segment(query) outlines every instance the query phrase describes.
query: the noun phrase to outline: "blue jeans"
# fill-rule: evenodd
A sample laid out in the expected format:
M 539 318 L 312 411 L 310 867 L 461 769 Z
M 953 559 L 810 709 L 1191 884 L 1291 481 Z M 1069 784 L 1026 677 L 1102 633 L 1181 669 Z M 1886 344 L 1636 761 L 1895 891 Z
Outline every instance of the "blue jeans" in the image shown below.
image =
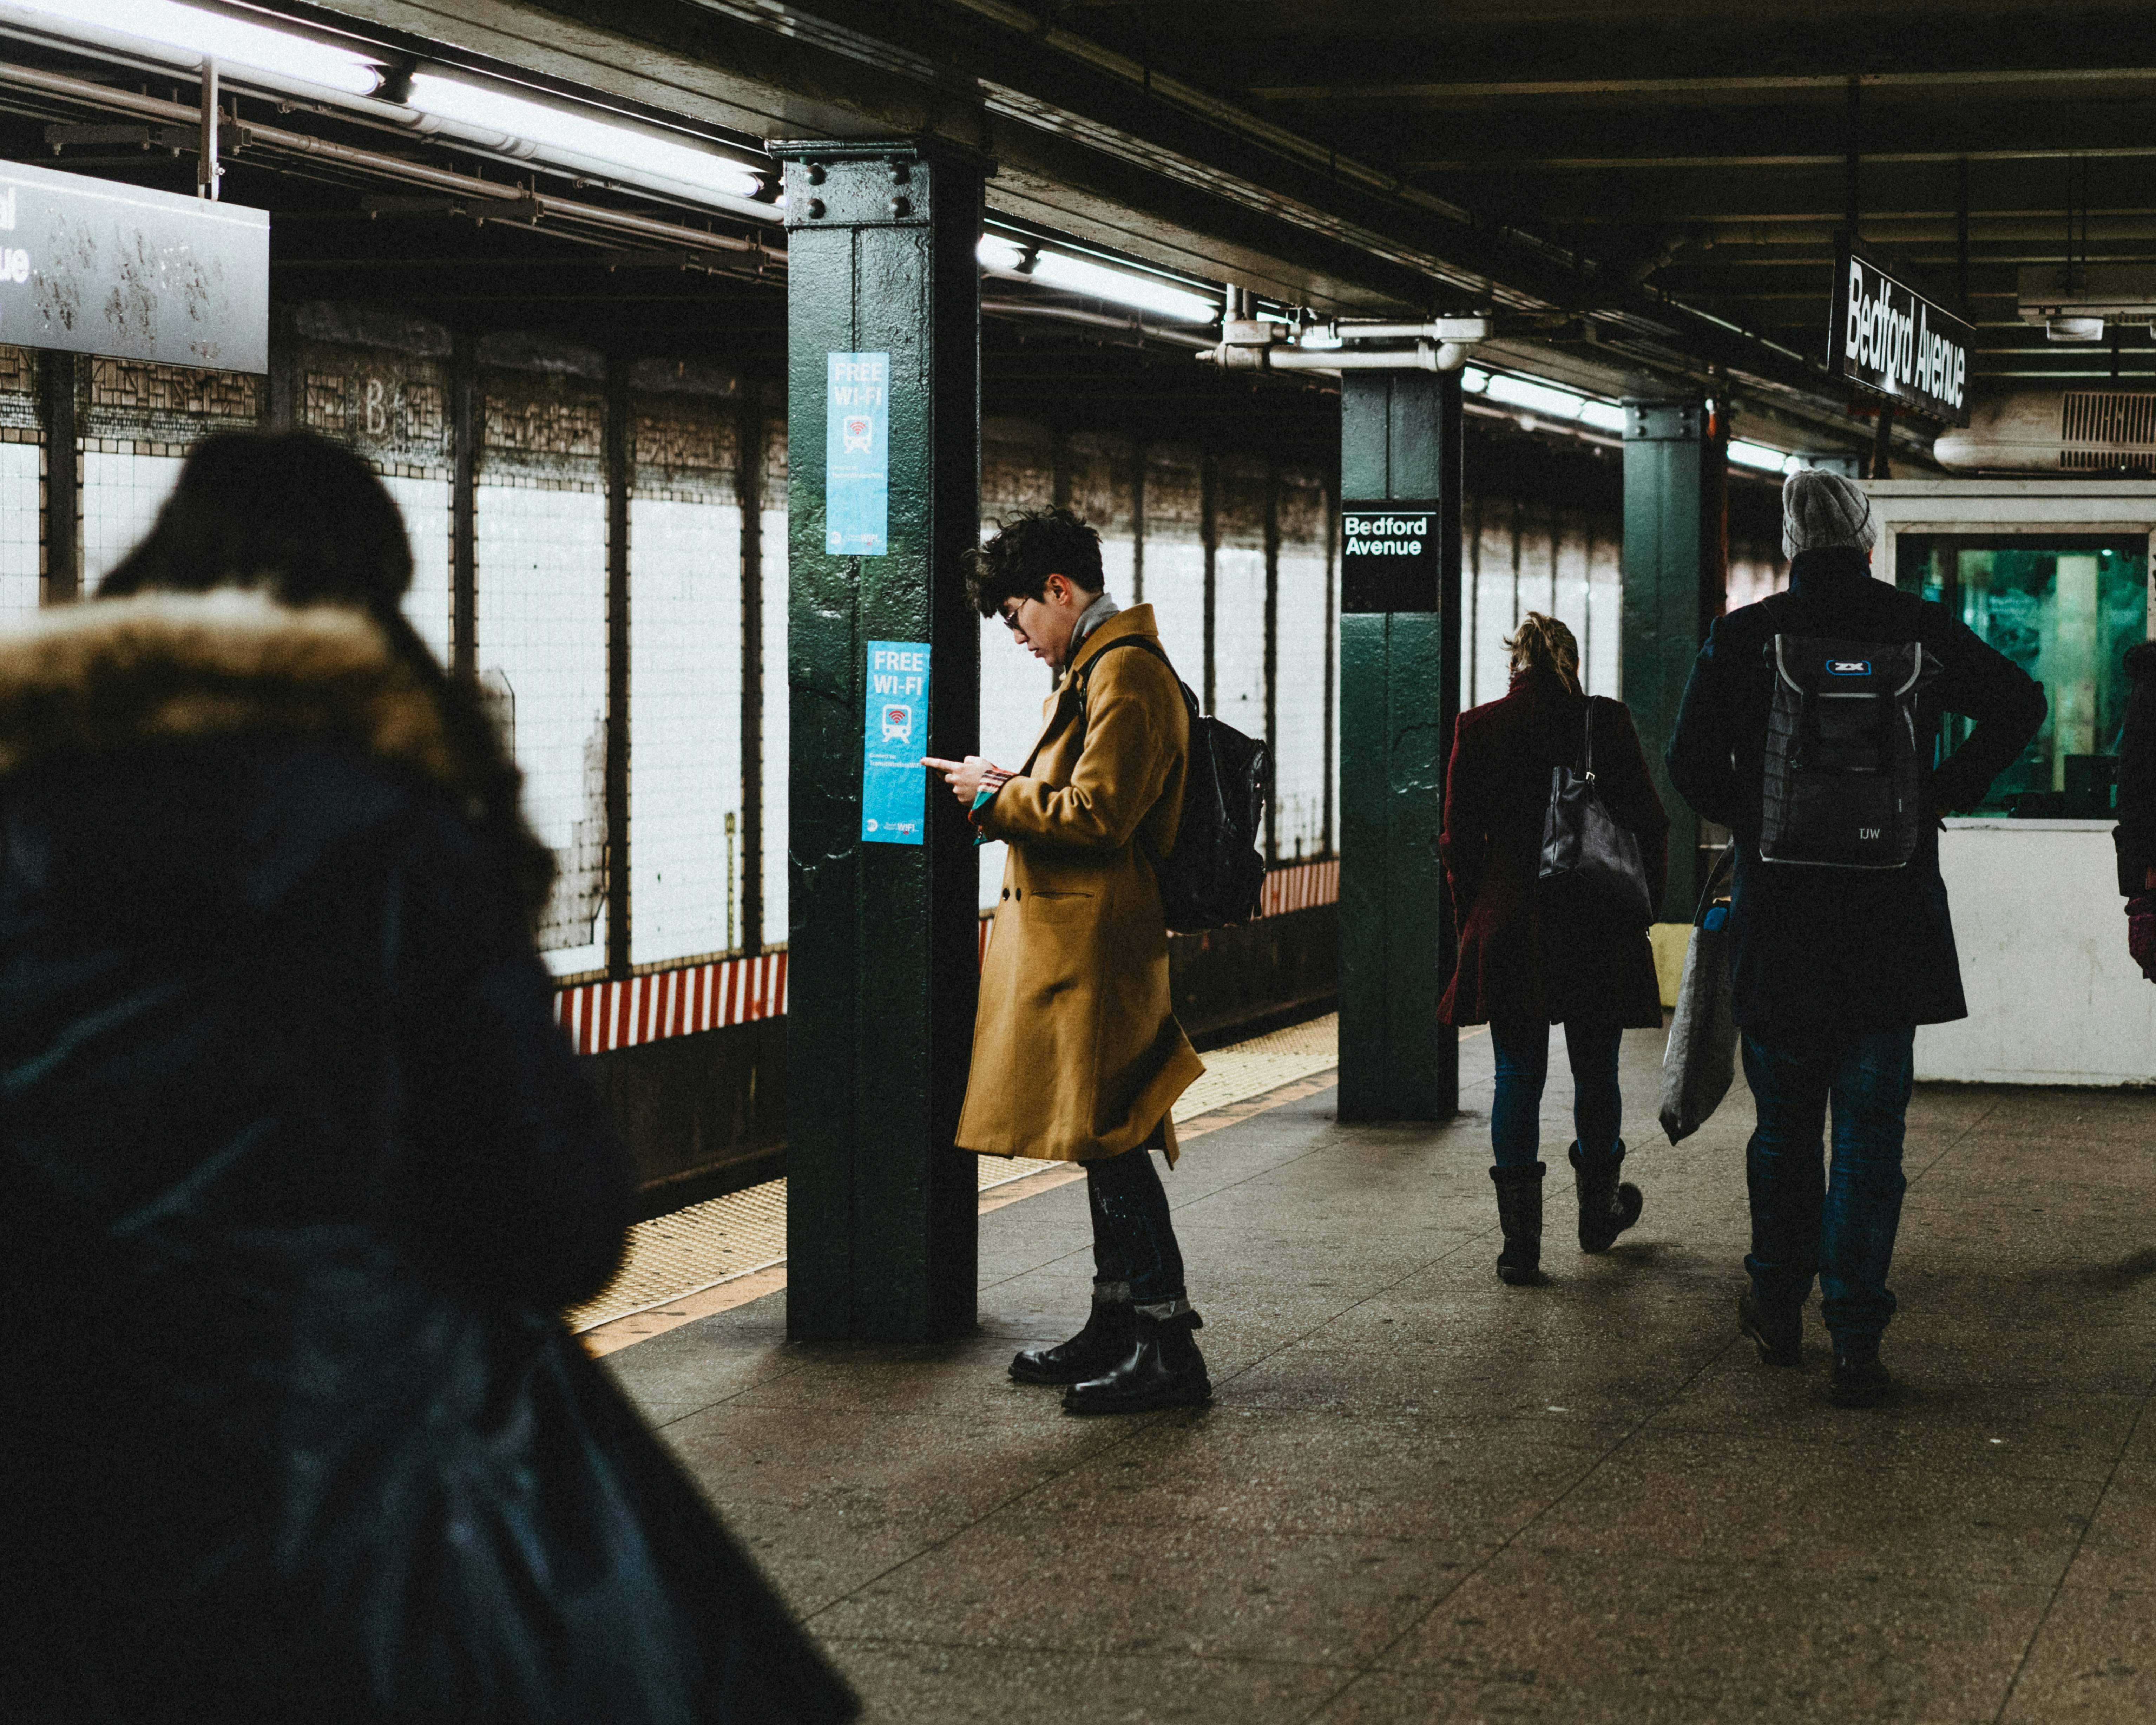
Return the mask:
M 1548 1069 L 1549 1026 L 1545 1023 L 1491 1024 L 1491 1031 L 1496 1058 L 1496 1084 L 1491 1120 L 1495 1162 L 1499 1167 L 1531 1166 L 1539 1159 L 1539 1110 Z M 1574 1124 L 1583 1156 L 1604 1156 L 1615 1152 L 1622 1122 L 1618 1070 L 1621 1029 L 1565 1023 L 1566 1049 L 1574 1081 Z
M 1753 1246 L 1745 1265 L 1762 1307 L 1791 1309 L 1805 1302 L 1815 1274 L 1822 1289 L 1822 1316 L 1839 1356 L 1860 1362 L 1874 1358 L 1897 1303 L 1886 1285 L 1907 1183 L 1902 1168 L 1906 1111 L 1912 1089 L 1913 1026 L 1856 1033 L 1820 1044 L 1778 1044 L 1748 1033 L 1743 1037 L 1743 1065 L 1757 1104 L 1758 1126 L 1747 1150 Z M 1830 1097 L 1833 1106 L 1832 1180 L 1822 1177 L 1823 1126 Z
M 1101 1281 L 1129 1282 L 1132 1301 L 1141 1307 L 1185 1298 L 1184 1270 L 1163 1185 L 1148 1148 L 1141 1147 L 1116 1156 L 1085 1162 L 1093 1230 L 1096 1276 Z

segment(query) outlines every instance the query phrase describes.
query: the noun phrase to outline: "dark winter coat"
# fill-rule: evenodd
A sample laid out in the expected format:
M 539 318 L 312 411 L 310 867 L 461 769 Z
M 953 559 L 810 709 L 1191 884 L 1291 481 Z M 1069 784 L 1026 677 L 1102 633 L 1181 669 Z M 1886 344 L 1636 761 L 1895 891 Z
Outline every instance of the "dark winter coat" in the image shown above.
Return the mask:
M 1943 712 L 1965 714 L 1976 722 L 1964 742 L 1934 771 L 1926 757 L 1920 782 L 1928 811 L 1941 814 L 1976 803 L 2035 732 L 2046 711 L 2042 688 L 1943 608 L 1872 578 L 1863 552 L 1839 549 L 1801 553 L 1793 562 L 1789 591 L 1717 619 L 1692 670 L 1666 759 L 1672 783 L 1700 815 L 1731 828 L 1737 851 L 1731 925 L 1736 1020 L 1740 1029 L 1784 1040 L 1958 1019 L 1967 1015 L 1945 887 L 1939 872 L 1937 821 L 1926 819 L 1914 858 L 1900 870 L 1874 871 L 1763 864 L 1756 848 L 1763 799 L 1765 742 L 1774 679 L 1768 652 L 1778 632 L 1890 644 L 1918 641 L 1942 673 L 1926 685 L 1918 715 L 1920 740 L 1935 734 Z
M 0 1716 L 82 1722 L 679 1722 L 843 1718 L 849 1703 L 616 1390 L 552 1314 L 607 1281 L 624 1238 L 626 1173 L 552 1014 L 550 980 L 504 906 L 434 688 L 355 612 L 295 612 L 228 593 L 94 603 L 49 613 L 0 637 L 0 1281 L 10 1326 L 0 1540 L 13 1583 Z
M 1648 935 L 1564 886 L 1538 880 L 1540 850 L 1553 768 L 1583 766 L 1585 699 L 1552 671 L 1537 670 L 1517 676 L 1507 696 L 1460 715 L 1448 775 L 1441 845 L 1460 936 L 1458 968 L 1440 1008 L 1441 1021 L 1452 1024 L 1561 1021 L 1604 1026 L 1659 1027 L 1662 1022 L 1659 988 Z M 1668 822 L 1626 708 L 1614 701 L 1594 701 L 1594 766 L 1605 807 L 1639 838 L 1652 899 L 1659 903 L 1666 878 Z
M 2119 747 L 2116 808 L 2118 819 L 2114 831 L 2119 891 L 2130 898 L 2148 891 L 2148 871 L 2156 865 L 2156 642 L 2143 642 L 2125 654 L 2124 667 L 2133 683 Z

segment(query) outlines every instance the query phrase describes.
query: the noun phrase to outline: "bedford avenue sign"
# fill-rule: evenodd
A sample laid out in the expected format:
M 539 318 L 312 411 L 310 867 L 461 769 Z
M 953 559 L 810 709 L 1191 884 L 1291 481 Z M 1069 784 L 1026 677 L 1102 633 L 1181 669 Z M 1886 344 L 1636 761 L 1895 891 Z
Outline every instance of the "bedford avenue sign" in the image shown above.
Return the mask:
M 1966 388 L 1973 331 L 1969 326 L 1862 256 L 1845 253 L 1840 262 L 1830 343 L 1830 370 L 1902 408 L 1958 426 L 1969 424 Z
M 261 211 L 12 162 L 0 162 L 0 342 L 188 367 L 262 373 L 268 370 L 269 214 Z

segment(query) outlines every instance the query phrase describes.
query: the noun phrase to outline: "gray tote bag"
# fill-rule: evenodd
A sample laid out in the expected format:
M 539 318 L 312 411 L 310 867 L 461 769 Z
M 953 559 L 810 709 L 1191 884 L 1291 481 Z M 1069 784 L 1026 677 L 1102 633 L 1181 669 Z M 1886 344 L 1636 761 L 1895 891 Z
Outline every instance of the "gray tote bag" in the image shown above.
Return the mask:
M 1665 1054 L 1659 1121 L 1673 1145 L 1698 1130 L 1713 1113 L 1732 1085 L 1736 1040 L 1729 933 L 1725 919 L 1718 927 L 1708 927 L 1709 916 L 1733 868 L 1733 845 L 1712 868 L 1696 911 Z

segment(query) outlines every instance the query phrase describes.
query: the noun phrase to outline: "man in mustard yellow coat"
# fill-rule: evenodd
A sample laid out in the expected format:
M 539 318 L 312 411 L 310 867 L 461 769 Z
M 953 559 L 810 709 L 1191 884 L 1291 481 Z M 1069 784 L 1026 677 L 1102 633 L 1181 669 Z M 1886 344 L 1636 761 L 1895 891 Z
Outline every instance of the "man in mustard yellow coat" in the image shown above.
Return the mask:
M 1058 674 L 1040 737 L 1021 769 L 1011 773 L 980 757 L 929 762 L 968 806 L 980 838 L 1010 846 L 983 971 L 970 1079 L 957 1142 L 979 1153 L 1081 1161 L 1087 1173 L 1096 1271 L 1092 1311 L 1082 1332 L 1060 1346 L 1019 1353 L 1009 1370 L 1019 1381 L 1066 1385 L 1066 1412 L 1122 1412 L 1203 1403 L 1211 1397 L 1167 1201 L 1150 1150 L 1177 1155 L 1169 1107 L 1204 1069 L 1172 1012 L 1165 922 L 1153 863 L 1176 843 L 1188 762 L 1188 709 L 1147 605 L 1122 610 L 1105 592 L 1097 534 L 1067 509 L 1020 515 L 979 550 L 969 586 L 983 616 L 1001 616 L 1017 644 Z

